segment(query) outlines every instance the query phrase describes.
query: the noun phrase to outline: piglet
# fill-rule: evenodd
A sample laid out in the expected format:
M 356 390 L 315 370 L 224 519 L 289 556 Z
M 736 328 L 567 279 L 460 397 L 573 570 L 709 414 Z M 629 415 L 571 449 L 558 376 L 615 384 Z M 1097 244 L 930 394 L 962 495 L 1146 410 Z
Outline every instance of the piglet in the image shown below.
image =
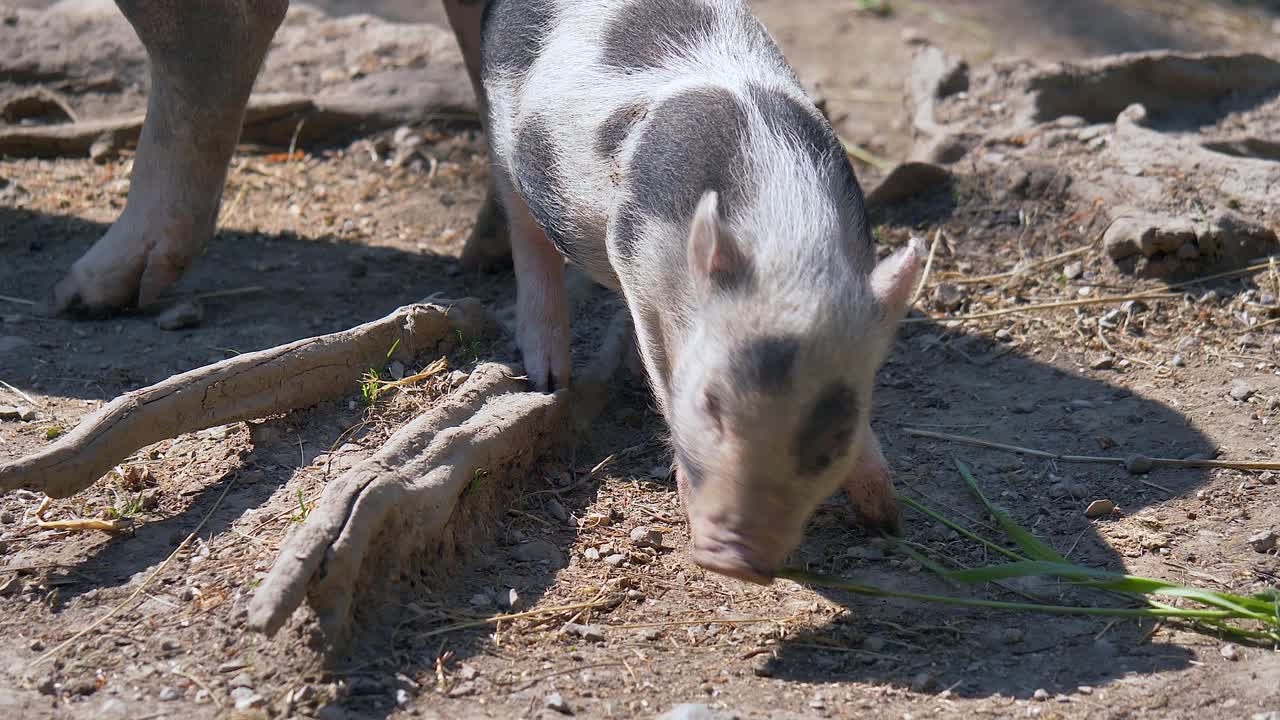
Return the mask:
M 889 470 L 869 424 L 874 377 L 892 344 L 918 274 L 921 250 L 917 240 L 877 264 L 862 193 L 839 139 L 806 94 L 769 33 L 741 0 L 491 0 L 483 19 L 481 61 L 496 186 L 509 217 L 517 291 L 517 339 L 532 386 L 550 391 L 570 383 L 570 357 L 565 258 L 625 298 L 651 388 L 670 429 L 680 495 L 690 522 L 694 561 L 711 571 L 766 585 L 800 541 L 817 506 L 840 487 L 845 487 L 864 528 L 898 533 L 901 523 Z

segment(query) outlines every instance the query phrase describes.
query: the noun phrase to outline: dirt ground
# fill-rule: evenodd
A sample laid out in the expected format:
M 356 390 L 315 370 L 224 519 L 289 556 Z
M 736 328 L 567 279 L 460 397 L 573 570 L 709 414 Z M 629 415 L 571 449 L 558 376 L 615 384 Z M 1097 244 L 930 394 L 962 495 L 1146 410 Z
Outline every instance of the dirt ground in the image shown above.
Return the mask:
M 763 589 L 706 573 L 687 560 L 687 528 L 668 475 L 663 425 L 641 380 L 630 378 L 578 446 L 541 464 L 502 512 L 479 520 L 457 560 L 402 583 L 397 608 L 364 618 L 349 654 L 322 668 L 298 632 L 267 639 L 245 630 L 245 603 L 276 557 L 282 539 L 337 473 L 374 451 L 393 429 L 449 388 L 438 382 L 369 408 L 354 386 L 346 399 L 283 416 L 193 433 L 146 448 L 90 490 L 52 504 L 48 518 L 107 515 L 132 521 L 127 533 L 63 532 L 35 525 L 39 495 L 13 491 L 0 500 L 0 709 L 21 718 L 318 717 L 329 718 L 654 718 L 679 703 L 704 703 L 727 718 L 849 717 L 1246 718 L 1280 712 L 1280 660 L 1269 647 L 1239 646 L 1174 625 L 968 610 L 810 590 L 783 580 Z M 1090 306 L 959 321 L 945 315 L 1158 287 L 1117 273 L 1096 244 L 1077 255 L 1010 277 L 974 280 L 1095 242 L 1106 223 L 1100 208 L 1051 191 L 1011 193 L 998 173 L 976 171 L 937 191 L 876 213 L 881 252 L 940 229 L 949 237 L 932 270 L 933 283 L 962 281 L 956 303 L 928 289 L 878 379 L 873 422 L 904 494 L 982 522 L 950 463 L 957 456 L 972 465 L 987 493 L 1073 561 L 1244 594 L 1280 584 L 1280 559 L 1252 549 L 1245 539 L 1280 525 L 1275 473 L 1165 468 L 1135 476 L 1118 466 L 1063 463 L 908 435 L 908 426 L 1068 454 L 1276 460 L 1280 391 L 1280 325 L 1248 333 L 1250 318 L 1280 312 L 1280 275 L 1264 272 L 1203 285 L 1108 316 L 1116 307 Z M 34 404 L 34 419 L 0 421 L 0 462 L 30 453 L 118 394 L 232 355 L 353 326 L 430 295 L 479 297 L 503 312 L 514 298 L 509 274 L 470 276 L 455 261 L 483 194 L 486 164 L 477 130 L 459 122 L 421 125 L 424 158 L 397 166 L 388 160 L 391 132 L 282 159 L 275 149 L 245 148 L 232 162 L 219 233 L 171 298 L 199 300 L 204 320 L 190 329 L 163 331 L 148 313 L 94 322 L 39 317 L 22 301 L 39 299 L 124 207 L 130 159 L 0 159 L 0 381 L 0 406 Z M 753 4 L 847 139 L 889 159 L 904 159 L 912 144 L 902 96 L 914 38 L 922 37 L 978 66 L 1005 54 L 1055 61 L 1150 48 L 1280 51 L 1280 7 L 1273 3 L 1118 0 L 894 2 L 884 18 L 839 0 L 759 0 Z M 858 533 L 843 495 L 823 506 L 791 564 L 888 587 L 945 594 L 962 592 Z M 933 555 L 973 566 L 989 561 L 953 533 L 908 512 L 906 538 Z M 576 352 L 582 358 L 618 302 L 579 279 L 574 285 Z M 319 3 L 335 13 L 363 7 L 397 20 L 439 21 L 438 7 L 388 0 Z M 502 611 L 512 589 L 532 619 L 458 631 L 449 624 Z M 1079 589 L 1031 583 L 1017 588 L 1023 596 L 1067 602 L 1107 602 Z M 465 372 L 482 358 L 517 360 L 510 342 L 451 355 L 451 365 Z M 32 662 L 127 600 L 124 610 L 41 665 Z M 642 524 L 664 533 L 662 550 L 633 547 L 629 531 Z M 142 585 L 203 520 L 199 540 Z M 1103 498 L 1118 512 L 1090 520 L 1084 508 Z M 868 188 L 880 178 L 874 166 L 856 166 Z M 1020 595 L 989 587 L 982 595 L 1017 600 Z M 555 612 L 554 607 L 593 601 L 587 610 Z

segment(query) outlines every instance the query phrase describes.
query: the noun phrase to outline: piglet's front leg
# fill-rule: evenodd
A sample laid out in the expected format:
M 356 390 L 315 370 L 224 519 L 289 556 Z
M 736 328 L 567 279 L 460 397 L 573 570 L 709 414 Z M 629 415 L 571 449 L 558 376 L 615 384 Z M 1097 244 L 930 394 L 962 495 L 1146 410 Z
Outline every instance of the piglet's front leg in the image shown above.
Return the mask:
M 535 391 L 552 392 L 569 386 L 571 369 L 569 308 L 564 259 L 531 214 L 527 206 L 517 193 L 509 191 L 506 205 L 511 217 L 512 258 L 517 282 L 517 339 L 530 385 Z
M 859 524 L 871 533 L 885 532 L 894 535 L 900 535 L 902 530 L 901 512 L 896 500 L 892 477 L 876 436 L 868 427 L 863 433 L 864 440 L 855 466 L 844 486 L 852 504 Z

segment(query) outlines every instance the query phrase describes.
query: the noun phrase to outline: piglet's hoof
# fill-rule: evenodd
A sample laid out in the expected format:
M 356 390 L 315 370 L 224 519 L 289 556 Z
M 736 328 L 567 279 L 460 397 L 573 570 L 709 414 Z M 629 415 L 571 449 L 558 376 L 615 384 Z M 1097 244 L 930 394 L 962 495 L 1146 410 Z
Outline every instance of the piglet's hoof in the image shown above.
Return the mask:
M 181 278 L 193 256 L 198 252 L 199 244 L 194 242 L 195 251 L 188 251 L 187 246 L 194 243 L 174 240 L 151 242 L 130 232 L 130 224 L 123 216 L 88 252 L 76 261 L 68 272 L 55 286 L 40 311 L 48 316 L 61 314 L 100 317 L 129 308 L 146 308 L 154 304 L 157 298 Z

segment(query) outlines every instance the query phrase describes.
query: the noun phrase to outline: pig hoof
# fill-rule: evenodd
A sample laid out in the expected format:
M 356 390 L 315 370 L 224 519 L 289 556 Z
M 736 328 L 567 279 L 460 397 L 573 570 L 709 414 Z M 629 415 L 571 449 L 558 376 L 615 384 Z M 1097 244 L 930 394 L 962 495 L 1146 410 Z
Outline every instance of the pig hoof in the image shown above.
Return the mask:
M 545 350 L 536 344 L 521 343 L 523 360 L 526 372 L 527 381 L 534 392 L 553 393 L 558 390 L 568 388 L 570 383 L 570 368 L 567 347 L 563 353 Z
M 198 252 L 199 244 L 195 244 L 195 251 L 187 252 L 184 247 L 192 244 L 181 239 L 156 242 L 149 241 L 144 233 L 130 232 L 132 224 L 122 217 L 106 234 L 75 262 L 69 271 L 54 287 L 42 310 L 47 315 L 65 314 L 100 317 L 131 307 L 147 307 L 181 278 L 191 258 Z

